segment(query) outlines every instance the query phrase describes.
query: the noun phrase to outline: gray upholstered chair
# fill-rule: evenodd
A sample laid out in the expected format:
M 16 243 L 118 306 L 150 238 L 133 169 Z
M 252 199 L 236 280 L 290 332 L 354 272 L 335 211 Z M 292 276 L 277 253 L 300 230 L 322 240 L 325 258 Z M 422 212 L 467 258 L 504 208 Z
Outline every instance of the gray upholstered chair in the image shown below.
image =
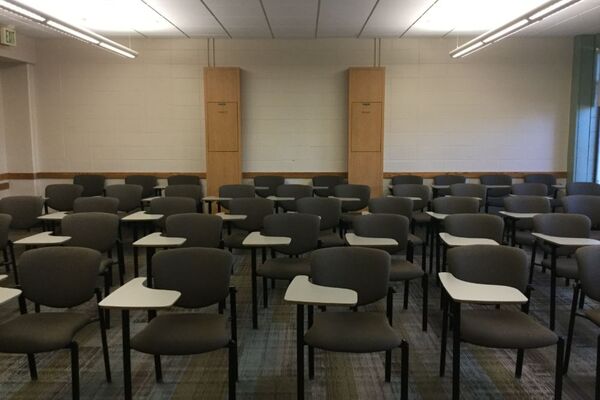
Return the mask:
M 584 195 L 570 195 L 562 198 L 562 202 L 565 213 L 572 214 L 582 214 L 590 218 L 592 231 L 590 236 L 593 238 L 599 238 L 600 222 L 600 196 Z
M 271 196 L 276 194 L 277 187 L 285 184 L 285 177 L 281 176 L 271 175 L 264 175 L 260 176 L 256 176 L 253 180 L 255 188 L 258 187 L 266 187 L 269 189 L 255 189 L 256 194 L 261 197 L 266 197 Z
M 294 213 L 280 214 L 269 215 L 264 218 L 262 234 L 268 236 L 290 237 L 291 241 L 289 245 L 271 247 L 275 254 L 280 253 L 285 257 L 271 257 L 257 267 L 256 275 L 262 277 L 263 285 L 263 304 L 266 309 L 268 302 L 268 296 L 267 279 L 291 281 L 297 275 L 310 275 L 310 267 L 309 258 L 302 255 L 317 249 L 318 245 L 320 228 L 320 219 L 317 215 Z M 255 288 L 257 284 L 253 278 L 252 284 Z
M 164 191 L 165 197 L 184 197 L 194 199 L 196 206 L 198 212 L 202 212 L 202 205 L 203 191 L 201 185 L 190 185 L 180 184 L 178 185 L 171 185 L 166 187 Z
M 535 213 L 542 214 L 551 212 L 551 205 L 550 200 L 542 196 L 518 195 L 520 196 L 511 196 L 504 198 L 505 208 L 506 212 L 525 213 Z M 516 220 L 515 243 L 520 246 L 525 245 L 532 246 L 536 239 L 531 234 L 533 227 L 533 219 L 522 219 L 517 221 Z
M 72 211 L 74 200 L 80 197 L 83 192 L 83 186 L 72 184 L 53 184 L 46 186 L 45 191 L 46 200 L 45 203 L 46 213 L 48 213 L 48 207 L 57 211 Z
M 513 184 L 511 190 L 511 194 L 521 196 L 548 196 L 548 186 L 542 183 L 535 183 L 529 182 L 531 183 L 521 183 Z
M 142 198 L 154 196 L 155 192 L 155 188 L 158 184 L 158 180 L 156 176 L 152 175 L 130 175 L 125 177 L 125 184 L 132 184 L 142 186 L 143 190 L 142 191 Z
M 192 175 L 174 175 L 167 177 L 167 184 L 170 185 L 200 185 L 200 179 L 198 176 Z
M 490 206 L 498 208 L 504 208 L 503 198 L 509 195 L 511 191 L 512 179 L 511 175 L 499 174 L 492 174 L 490 175 L 484 175 L 480 176 L 480 183 L 487 186 L 509 186 L 506 188 L 491 188 L 487 189 L 487 197 L 485 205 L 485 212 L 487 213 Z
M 73 178 L 73 183 L 79 185 L 83 186 L 84 189 L 82 195 L 83 197 L 99 196 L 103 195 L 106 178 L 104 175 L 86 174 L 84 175 L 75 175 Z
M 369 212 L 376 214 L 396 214 L 405 216 L 408 220 L 412 228 L 413 224 L 413 215 L 414 203 L 411 199 L 399 197 L 383 197 L 379 198 L 374 198 L 369 200 Z M 408 233 L 408 239 L 414 247 L 421 247 L 421 258 L 423 272 L 426 268 L 426 242 L 427 241 L 412 233 Z
M 564 371 L 566 375 L 568 370 L 576 316 L 583 317 L 600 328 L 600 310 L 598 307 L 585 309 L 583 313 L 577 312 L 577 304 L 586 296 L 590 298 L 596 302 L 600 302 L 600 270 L 599 266 L 600 258 L 600 246 L 587 246 L 577 250 L 575 254 L 578 266 L 579 282 L 575 287 L 572 301 L 567 340 L 566 345 L 566 351 L 564 363 Z M 597 338 L 596 361 L 595 390 L 595 398 L 600 398 L 600 334 Z M 590 356 L 586 349 L 585 357 Z
M 334 198 L 313 197 L 298 199 L 297 204 L 298 212 L 306 214 L 310 214 L 317 215 L 321 218 L 320 221 L 319 247 L 328 247 L 345 246 L 345 241 L 336 231 L 339 227 L 342 212 L 341 207 L 341 201 Z
M 470 238 L 484 238 L 493 240 L 500 244 L 503 242 L 504 226 L 504 221 L 499 217 L 495 215 L 478 213 L 466 213 L 462 214 L 452 214 L 445 218 L 444 223 L 445 231 L 454 236 Z
M 162 214 L 164 217 L 154 223 L 162 230 L 165 228 L 165 220 L 171 215 L 189 213 L 195 213 L 197 210 L 195 201 L 193 199 L 185 197 L 166 197 L 162 198 L 153 199 L 150 203 L 149 212 L 151 214 Z
M 0 199 L 0 213 L 9 214 L 12 218 L 10 228 L 18 230 L 28 230 L 35 227 L 40 226 L 40 222 L 38 218 L 42 213 L 44 201 L 40 196 L 10 196 Z
M 141 331 L 131 338 L 131 349 L 154 356 L 156 380 L 162 383 L 161 355 L 189 355 L 205 353 L 227 348 L 229 352 L 229 400 L 235 399 L 236 382 L 238 374 L 237 361 L 237 325 L 235 288 L 230 287 L 230 270 L 233 263 L 233 256 L 228 252 L 220 249 L 198 248 L 186 248 L 161 251 L 153 256 L 154 279 L 154 288 L 158 289 L 179 291 L 181 295 L 174 305 L 185 309 L 198 309 L 217 304 L 223 304 L 229 295 L 230 301 L 230 328 L 227 327 L 229 318 L 223 315 L 204 312 L 162 312 L 153 318 Z
M 432 204 L 432 208 L 434 212 L 444 214 L 474 213 L 478 213 L 480 206 L 480 201 L 472 197 L 453 196 L 451 197 L 442 197 L 433 199 Z
M 296 199 L 292 201 L 287 201 L 287 200 L 278 202 L 278 205 L 285 211 L 297 211 L 296 200 L 306 198 L 312 197 L 312 187 L 308 185 L 294 184 L 284 184 L 277 187 L 276 192 L 277 197 L 291 197 Z
M 129 184 L 117 184 L 115 185 L 110 185 L 105 188 L 105 192 L 107 197 L 115 198 L 119 200 L 118 210 L 122 212 L 128 213 L 141 208 L 141 203 L 143 187 L 139 185 Z
M 411 175 L 399 175 L 391 178 L 390 184 L 393 186 L 398 185 L 411 184 L 415 184 L 422 185 L 423 183 L 423 177 L 419 176 Z
M 312 177 L 312 183 L 313 187 L 327 187 L 327 189 L 315 189 L 314 192 L 316 196 L 322 197 L 326 197 L 334 195 L 334 190 L 335 186 L 340 185 L 345 183 L 345 178 L 341 176 L 329 175 L 321 175 Z
M 566 184 L 566 193 L 568 196 L 575 195 L 583 195 L 600 196 L 600 184 L 592 182 L 571 182 Z
M 274 202 L 270 200 L 262 198 L 240 198 L 229 201 L 230 213 L 235 214 L 247 215 L 246 219 L 238 221 L 232 221 L 233 232 L 224 238 L 224 246 L 230 249 L 241 249 L 245 247 L 242 244 L 248 233 L 262 230 L 264 218 L 269 215 L 273 214 L 274 210 Z
M 425 226 L 427 230 L 426 242 L 430 242 L 427 236 L 430 234 L 428 229 L 431 221 L 431 218 L 425 211 L 429 206 L 432 196 L 431 186 L 419 184 L 401 184 L 399 185 L 395 185 L 392 189 L 392 195 L 399 197 L 418 197 L 422 200 L 413 201 L 413 214 L 411 230 L 414 235 L 415 226 Z
M 241 198 L 255 198 L 255 191 L 254 186 L 250 185 L 242 184 L 231 184 L 229 185 L 223 185 L 219 187 L 219 197 L 230 198 L 234 199 Z M 229 205 L 229 201 L 219 201 L 218 204 L 219 212 L 222 206 L 227 209 L 230 209 Z
M 301 345 L 309 345 L 309 375 L 312 379 L 314 373 L 314 349 L 337 352 L 362 353 L 385 352 L 385 382 L 391 382 L 392 350 L 400 347 L 402 351 L 401 360 L 401 381 L 400 398 L 404 400 L 408 398 L 408 343 L 400 338 L 392 326 L 393 304 L 393 296 L 389 286 L 390 257 L 388 253 L 377 249 L 340 247 L 317 250 L 311 255 L 311 279 L 313 284 L 324 286 L 350 289 L 356 291 L 358 298 L 357 307 L 367 306 L 387 298 L 386 314 L 373 310 L 356 312 L 335 310 L 313 313 L 313 308 L 309 306 L 309 326 L 304 336 L 300 336 Z M 297 372 L 303 379 L 304 367 L 302 362 Z
M 449 186 L 455 184 L 462 183 L 466 183 L 466 177 L 459 175 L 440 175 L 433 177 L 433 185 L 440 186 Z M 450 188 L 441 188 L 439 189 L 435 189 L 433 192 L 434 197 L 438 197 L 445 196 L 450 194 Z
M 453 399 L 458 400 L 460 396 L 460 352 L 461 342 L 490 348 L 517 349 L 515 377 L 521 377 L 524 354 L 525 350 L 557 345 L 555 393 L 555 398 L 561 398 L 562 383 L 563 339 L 528 315 L 529 307 L 530 288 L 527 283 L 527 257 L 524 251 L 515 247 L 487 245 L 455 247 L 448 251 L 448 271 L 457 279 L 476 284 L 497 285 L 511 287 L 524 294 L 526 302 L 521 305 L 521 310 L 516 309 L 509 304 L 497 308 L 474 305 L 481 302 L 474 300 L 471 308 L 461 310 L 461 303 L 449 296 L 446 286 L 442 287 L 443 306 L 442 339 L 440 357 L 440 375 L 444 376 L 445 368 L 446 348 L 449 312 L 452 314 L 453 338 Z M 502 303 L 502 299 L 493 299 L 498 303 Z
M 77 213 L 86 212 L 102 212 L 106 213 L 117 214 L 118 212 L 119 199 L 111 197 L 82 197 L 75 199 L 73 206 L 73 212 Z
M 422 317 L 422 330 L 427 331 L 428 276 L 425 271 L 425 266 L 420 267 L 413 262 L 413 244 L 409 239 L 409 220 L 406 216 L 397 214 L 386 214 L 382 213 L 359 216 L 354 221 L 354 231 L 358 236 L 395 239 L 399 244 L 396 246 L 386 246 L 381 249 L 394 254 L 405 252 L 406 258 L 396 257 L 396 256 L 391 259 L 389 282 L 404 282 L 404 309 L 408 309 L 409 291 L 409 285 L 411 280 L 420 279 L 423 292 Z
M 529 174 L 524 176 L 524 183 L 540 183 L 546 185 L 548 194 L 553 195 L 556 190 L 553 186 L 557 183 L 555 175 L 549 174 Z
M 12 218 L 9 214 L 0 214 L 0 249 L 2 252 L 3 260 L 0 265 L 4 266 L 7 272 L 9 272 L 12 266 L 14 277 L 15 283 L 18 284 L 19 283 L 18 274 L 16 266 L 16 259 L 13 242 L 9 239 L 9 235 L 10 225 Z
M 201 247 L 218 248 L 222 246 L 221 236 L 223 225 L 223 220 L 219 216 L 213 215 L 206 215 L 194 213 L 181 214 L 171 215 L 166 218 L 166 235 L 172 237 L 181 237 L 186 238 L 186 242 L 180 247 Z
M 37 372 L 35 354 L 65 349 L 69 349 L 71 354 L 72 399 L 79 399 L 79 346 L 74 336 L 94 319 L 82 312 L 69 309 L 88 302 L 95 294 L 98 304 L 101 299 L 100 291 L 95 287 L 101 255 L 95 250 L 71 247 L 50 247 L 26 251 L 20 258 L 21 286 L 22 292 L 19 301 L 21 315 L 6 322 L 0 324 L 0 352 L 27 354 L 31 380 L 37 380 Z M 109 357 L 103 313 L 98 309 L 98 318 L 100 322 L 100 329 L 106 379 L 111 382 Z M 48 307 L 63 309 L 55 312 L 27 313 L 26 300 Z
M 341 226 L 344 231 L 352 227 L 352 221 L 355 217 L 360 215 L 359 211 L 367 207 L 370 197 L 370 187 L 366 185 L 350 184 L 341 184 L 334 187 L 334 196 L 342 198 L 358 198 L 358 201 L 342 201 L 342 209 Z
M 480 205 L 486 205 L 486 200 L 487 190 L 485 186 L 481 184 L 467 183 L 459 183 L 450 185 L 450 195 L 453 196 L 470 197 L 474 197 L 480 199 Z

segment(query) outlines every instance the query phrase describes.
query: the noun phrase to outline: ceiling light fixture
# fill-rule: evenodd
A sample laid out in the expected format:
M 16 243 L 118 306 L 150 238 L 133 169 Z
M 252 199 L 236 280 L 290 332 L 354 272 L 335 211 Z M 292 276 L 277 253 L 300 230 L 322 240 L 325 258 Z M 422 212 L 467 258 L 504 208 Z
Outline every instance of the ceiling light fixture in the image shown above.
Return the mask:
M 481 49 L 499 41 L 521 30 L 531 26 L 550 16 L 566 9 L 583 0 L 551 0 L 516 18 L 511 21 L 506 23 L 499 27 L 488 31 L 482 34 L 468 42 L 458 47 L 450 52 L 451 57 L 456 58 L 467 56 Z
M 25 18 L 39 23 L 43 26 L 49 27 L 63 33 L 88 43 L 110 51 L 116 54 L 130 58 L 135 58 L 138 53 L 132 49 L 122 45 L 94 32 L 77 26 L 49 15 L 39 10 L 21 3 L 15 0 L 0 0 L 0 9 L 6 10 Z

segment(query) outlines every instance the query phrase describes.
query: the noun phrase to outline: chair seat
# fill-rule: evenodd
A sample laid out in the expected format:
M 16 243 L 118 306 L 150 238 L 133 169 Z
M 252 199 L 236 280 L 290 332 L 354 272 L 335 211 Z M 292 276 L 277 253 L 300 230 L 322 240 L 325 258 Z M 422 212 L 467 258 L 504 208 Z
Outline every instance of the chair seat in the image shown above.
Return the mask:
M 469 343 L 486 347 L 500 348 L 521 349 L 545 347 L 557 343 L 558 339 L 555 333 L 540 324 L 523 312 L 515 310 L 497 310 L 488 309 L 484 310 L 464 310 L 461 314 L 461 339 Z
M 324 232 L 319 235 L 319 239 L 321 242 L 321 247 L 325 248 L 326 247 L 336 247 L 342 246 L 346 245 L 344 239 L 340 237 L 338 233 L 332 232 Z
M 414 213 L 413 214 L 413 220 L 415 224 L 420 225 L 429 224 L 431 221 L 431 216 L 424 212 L 416 212 Z
M 504 207 L 504 197 L 488 197 L 487 199 L 487 203 L 489 206 L 498 207 Z
M 600 326 L 600 309 L 585 309 L 584 312 L 585 316 L 592 322 L 598 326 Z
M 390 350 L 400 345 L 401 341 L 383 313 L 359 312 L 318 312 L 314 314 L 313 326 L 309 328 L 304 337 L 305 343 L 313 347 L 330 351 L 341 352 L 364 353 Z
M 402 281 L 409 280 L 421 277 L 424 273 L 421 267 L 404 259 L 395 259 L 393 258 L 391 262 L 390 273 L 390 281 Z
M 7 353 L 35 353 L 51 351 L 66 348 L 73 340 L 76 333 L 90 321 L 89 317 L 83 314 L 67 312 L 51 312 L 47 313 L 24 314 L 0 325 L 0 352 Z
M 535 241 L 535 237 L 532 235 L 530 231 L 522 230 L 517 230 L 515 233 L 515 239 L 517 244 L 523 245 L 532 246 Z
M 131 347 L 141 352 L 158 355 L 174 355 L 197 354 L 216 350 L 227 346 L 230 340 L 230 334 L 227 328 L 227 317 L 215 314 L 183 313 L 166 313 L 153 318 L 145 328 L 131 339 Z
M 242 244 L 242 243 L 248 234 L 247 232 L 243 231 L 235 231 L 230 235 L 226 236 L 223 241 L 224 243 L 224 247 L 231 248 L 240 249 L 245 247 Z
M 415 234 L 409 233 L 408 236 L 408 240 L 412 242 L 414 246 L 421 246 L 424 242 L 424 240 Z
M 286 280 L 290 280 L 299 275 L 310 275 L 311 268 L 309 258 L 298 258 L 278 257 L 269 259 L 263 264 L 257 266 L 257 275 L 270 278 Z
M 562 277 L 572 279 L 579 279 L 577 262 L 575 258 L 558 258 L 556 262 L 556 273 L 557 277 Z M 550 268 L 551 264 L 551 258 L 546 258 L 541 263 L 545 268 Z

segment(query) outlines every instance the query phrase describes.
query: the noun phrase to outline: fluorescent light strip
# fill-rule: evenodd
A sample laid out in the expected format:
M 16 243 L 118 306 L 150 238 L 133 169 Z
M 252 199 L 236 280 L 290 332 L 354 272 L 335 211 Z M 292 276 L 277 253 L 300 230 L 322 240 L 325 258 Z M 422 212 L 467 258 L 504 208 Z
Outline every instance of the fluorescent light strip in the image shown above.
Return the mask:
M 450 52 L 451 58 L 457 58 L 466 56 L 501 40 L 517 32 L 533 25 L 545 18 L 566 9 L 583 0 L 552 0 L 534 9 L 495 29 L 490 30 L 482 34 Z
M 81 32 L 59 23 L 52 20 L 47 20 L 46 24 L 54 28 L 74 36 L 87 42 L 99 45 L 100 41 L 88 35 Z
M 3 0 L 0 0 L 0 7 L 13 12 L 21 16 L 40 22 L 46 21 L 46 19 L 39 15 L 15 4 L 13 4 Z
M 17 4 L 12 0 L 0 0 L 0 8 L 14 13 L 22 17 L 31 19 L 39 23 L 43 26 L 50 27 L 67 34 L 82 40 L 90 44 L 98 46 L 117 54 L 123 56 L 130 58 L 136 58 L 137 52 L 131 49 L 94 32 L 76 26 L 72 24 L 53 17 L 41 11 L 24 4 Z

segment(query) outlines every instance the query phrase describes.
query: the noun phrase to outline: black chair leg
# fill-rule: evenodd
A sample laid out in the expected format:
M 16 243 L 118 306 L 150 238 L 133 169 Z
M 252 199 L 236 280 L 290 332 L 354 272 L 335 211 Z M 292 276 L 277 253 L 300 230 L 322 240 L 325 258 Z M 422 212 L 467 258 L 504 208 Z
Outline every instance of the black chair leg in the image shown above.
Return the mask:
M 31 354 L 27 354 L 30 374 L 31 379 L 35 381 L 36 380 L 38 379 L 37 370 L 36 366 L 35 355 L 30 353 Z
M 422 329 L 423 331 L 427 331 L 428 319 L 428 275 L 424 274 L 422 278 L 422 286 L 423 300 L 422 309 L 423 307 L 422 314 Z
M 14 247 L 12 241 L 9 241 L 8 244 L 11 262 L 13 270 L 15 284 L 19 286 L 18 268 L 17 268 L 15 252 Z
M 564 339 L 559 336 L 557 344 L 556 364 L 555 379 L 555 399 L 560 400 L 562 397 L 563 368 L 564 343 Z
M 426 271 L 426 261 L 427 245 L 426 238 L 422 245 L 422 261 L 421 263 L 422 269 L 425 273 Z
M 237 354 L 236 345 L 234 341 L 230 341 L 229 346 L 229 363 L 228 386 L 229 391 L 228 396 L 229 400 L 235 400 L 236 396 L 236 391 L 237 369 Z
M 460 303 L 453 303 L 453 365 L 452 388 L 452 400 L 460 400 L 460 327 L 461 323 L 460 314 Z
M 568 370 L 572 342 L 574 333 L 574 329 L 575 319 L 576 315 L 577 301 L 579 294 L 579 289 L 580 291 L 579 285 L 576 285 L 574 289 L 570 315 L 569 320 L 568 333 L 567 335 L 566 350 L 564 362 L 564 369 L 563 373 L 566 374 Z
M 403 309 L 407 310 L 406 309 L 408 308 L 409 294 L 409 286 L 410 282 L 411 281 L 407 280 L 405 281 L 404 282 L 404 290 Z
M 386 352 L 385 350 L 385 382 L 390 382 L 391 380 L 391 370 L 392 358 L 392 354 L 391 350 L 387 350 Z
M 516 369 L 515 373 L 515 377 L 517 378 L 521 378 L 522 374 L 522 370 L 524 355 L 524 349 L 517 349 Z
M 441 292 L 442 300 L 442 334 L 441 338 L 440 361 L 440 367 L 439 374 L 442 378 L 445 374 L 446 350 L 447 346 L 448 326 L 448 300 L 442 288 L 442 294 Z
M 263 276 L 262 278 L 263 294 L 263 306 L 264 308 L 268 308 L 268 282 L 267 278 Z
M 104 318 L 104 313 L 102 309 L 98 308 L 98 311 L 100 327 L 101 339 L 103 355 L 105 371 L 106 380 L 110 383 L 112 381 L 111 376 L 110 362 L 109 355 L 107 340 L 106 331 L 106 326 Z M 96 292 L 98 303 L 100 302 L 100 293 L 98 289 Z
M 75 342 L 71 342 L 70 346 L 71 358 L 72 387 L 72 397 L 74 400 L 78 400 L 80 396 L 79 397 L 80 392 L 79 387 L 79 353 L 78 344 Z
M 530 265 L 529 280 L 529 284 L 532 284 L 534 269 L 535 264 L 536 252 L 537 243 L 535 241 L 532 246 L 532 252 Z
M 584 307 L 585 303 L 585 295 L 582 290 L 580 295 L 579 302 L 579 308 L 581 311 Z
M 156 382 L 161 383 L 163 382 L 162 372 L 161 357 L 160 355 L 154 355 L 154 359 L 155 373 Z
M 404 340 L 400 344 L 401 350 L 401 400 L 408 400 L 408 387 L 409 353 L 409 344 Z
M 597 354 L 596 367 L 595 398 L 596 400 L 600 399 L 600 334 L 597 339 Z

